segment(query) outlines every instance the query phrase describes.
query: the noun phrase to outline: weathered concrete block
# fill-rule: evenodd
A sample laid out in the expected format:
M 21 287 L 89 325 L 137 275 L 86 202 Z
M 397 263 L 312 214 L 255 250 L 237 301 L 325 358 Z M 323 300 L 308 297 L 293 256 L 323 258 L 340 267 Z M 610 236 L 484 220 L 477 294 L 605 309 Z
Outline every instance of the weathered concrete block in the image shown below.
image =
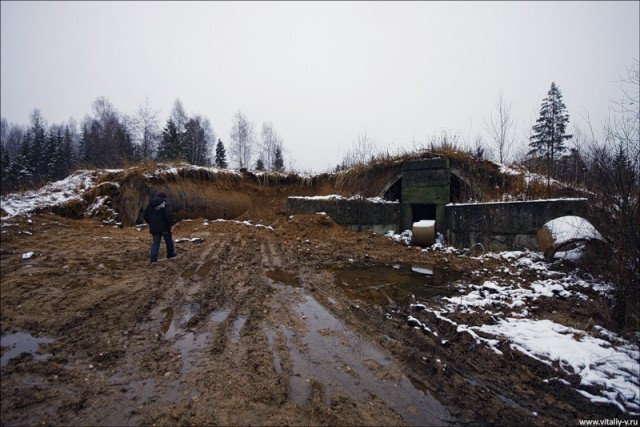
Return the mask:
M 402 186 L 401 190 L 402 210 L 401 226 L 403 230 L 412 228 L 413 223 L 421 219 L 436 219 L 436 230 L 440 232 L 444 231 L 444 207 L 450 200 L 450 170 L 448 158 L 430 159 L 404 162 L 402 166 Z M 435 205 L 436 218 L 416 218 L 411 205 Z
M 357 230 L 373 230 L 377 232 L 382 232 L 390 230 L 397 231 L 400 218 L 400 204 L 396 202 L 375 202 L 368 199 L 356 198 L 345 198 L 340 196 L 318 197 L 294 197 L 288 197 L 288 211 L 289 215 L 298 214 L 312 214 L 323 212 L 330 216 L 338 224 Z
M 523 248 L 535 250 L 537 246 L 535 236 L 539 229 L 549 220 L 566 215 L 573 215 L 586 216 L 588 212 L 587 199 L 555 199 L 536 201 L 497 203 L 450 204 L 445 207 L 445 227 L 449 244 L 456 246 L 471 246 L 476 243 L 481 243 L 486 249 L 499 250 Z

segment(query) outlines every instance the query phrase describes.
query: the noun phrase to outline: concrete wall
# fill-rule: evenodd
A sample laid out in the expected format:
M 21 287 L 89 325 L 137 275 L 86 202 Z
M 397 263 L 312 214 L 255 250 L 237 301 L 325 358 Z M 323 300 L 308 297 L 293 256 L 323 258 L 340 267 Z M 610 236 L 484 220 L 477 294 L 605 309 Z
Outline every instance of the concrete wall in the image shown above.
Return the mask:
M 470 247 L 479 242 L 488 250 L 537 249 L 537 244 L 535 238 L 537 231 L 547 222 L 560 216 L 573 215 L 584 217 L 588 214 L 588 208 L 587 199 L 560 199 L 552 200 L 500 203 L 456 204 L 450 204 L 445 207 L 445 225 L 448 244 L 458 247 Z
M 586 199 L 569 199 L 500 203 L 450 204 L 451 170 L 448 158 L 433 159 L 403 162 L 401 174 L 401 202 L 373 203 L 365 199 L 348 199 L 341 197 L 323 198 L 288 197 L 288 209 L 290 214 L 310 214 L 325 212 L 340 225 L 357 230 L 372 230 L 381 233 L 391 230 L 398 232 L 412 229 L 414 223 L 421 219 L 435 219 L 437 232 L 445 234 L 449 245 L 460 247 L 470 247 L 479 242 L 488 250 L 537 249 L 536 233 L 545 223 L 560 216 L 575 215 L 587 218 L 588 206 Z M 425 210 L 432 218 L 418 217 L 419 210 L 427 206 Z
M 402 230 L 411 229 L 414 222 L 420 219 L 436 219 L 436 231 L 442 232 L 445 221 L 445 206 L 450 200 L 450 170 L 448 157 L 433 159 L 404 162 L 402 166 L 402 184 L 401 197 L 402 209 L 401 226 Z M 435 218 L 416 218 L 413 209 L 413 205 L 435 205 Z
M 382 234 L 389 230 L 399 232 L 398 227 L 400 220 L 400 204 L 396 202 L 375 203 L 366 199 L 349 199 L 341 197 L 323 198 L 288 197 L 288 211 L 289 215 L 298 214 L 312 214 L 323 212 L 330 216 L 337 224 L 356 230 L 370 230 Z

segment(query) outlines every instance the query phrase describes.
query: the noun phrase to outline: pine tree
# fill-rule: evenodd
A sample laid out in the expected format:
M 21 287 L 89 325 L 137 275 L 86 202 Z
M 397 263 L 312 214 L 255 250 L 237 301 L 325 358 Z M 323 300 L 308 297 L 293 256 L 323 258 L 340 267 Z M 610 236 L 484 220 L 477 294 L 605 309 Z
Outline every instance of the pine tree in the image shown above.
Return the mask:
M 282 172 L 284 169 L 284 161 L 282 153 L 282 150 L 280 146 L 277 146 L 275 150 L 273 165 L 273 169 L 278 172 Z
M 216 146 L 215 157 L 215 163 L 216 167 L 223 169 L 226 169 L 228 166 L 226 158 L 226 151 L 224 146 L 221 140 L 219 138 Z
M 61 178 L 63 158 L 62 136 L 60 128 L 51 127 L 46 141 L 45 150 L 47 154 L 47 161 L 45 175 L 44 175 L 47 180 L 57 180 Z
M 79 161 L 79 162 L 83 162 L 87 160 L 88 156 L 87 149 L 87 144 L 86 137 L 88 133 L 87 126 L 85 123 L 82 127 L 82 131 L 80 135 L 80 139 L 78 145 L 78 150 L 77 157 Z
M 0 194 L 5 194 L 11 191 L 12 187 L 10 183 L 10 176 L 11 164 L 12 162 L 9 153 L 5 148 L 4 145 L 0 145 Z
M 541 106 L 540 115 L 532 129 L 533 134 L 530 138 L 530 147 L 532 147 L 530 154 L 536 153 L 546 158 L 547 162 L 547 192 L 550 193 L 550 179 L 552 166 L 555 156 L 560 154 L 567 149 L 563 142 L 573 137 L 565 134 L 569 116 L 566 111 L 566 107 L 562 100 L 561 92 L 553 81 L 551 87 Z
M 169 119 L 165 128 L 163 129 L 162 136 L 158 149 L 157 158 L 160 160 L 176 160 L 182 158 L 182 151 L 180 145 L 180 139 L 176 125 L 172 119 Z
M 256 163 L 256 170 L 259 171 L 264 171 L 265 169 L 264 161 L 260 158 L 259 158 Z
M 33 185 L 34 179 L 34 168 L 32 162 L 32 145 L 31 141 L 32 139 L 30 129 L 25 134 L 18 153 L 11 165 L 10 174 L 11 177 L 14 181 L 14 188 L 21 190 L 29 188 Z
M 30 151 L 24 154 L 29 158 L 28 162 L 31 170 L 30 171 L 33 179 L 38 180 L 42 178 L 46 179 L 47 172 L 48 154 L 46 150 L 47 142 L 44 120 L 40 111 L 36 109 L 33 112 L 31 116 L 32 122 L 31 132 L 32 138 L 30 141 Z
M 66 126 L 64 135 L 63 144 L 63 155 L 64 161 L 62 167 L 63 176 L 68 176 L 72 169 L 73 163 L 74 165 L 73 140 L 69 126 Z
M 185 156 L 188 162 L 194 165 L 204 165 L 208 162 L 207 155 L 207 141 L 205 136 L 205 132 L 200 122 L 197 118 L 192 118 L 187 121 L 181 140 L 181 145 L 185 152 Z

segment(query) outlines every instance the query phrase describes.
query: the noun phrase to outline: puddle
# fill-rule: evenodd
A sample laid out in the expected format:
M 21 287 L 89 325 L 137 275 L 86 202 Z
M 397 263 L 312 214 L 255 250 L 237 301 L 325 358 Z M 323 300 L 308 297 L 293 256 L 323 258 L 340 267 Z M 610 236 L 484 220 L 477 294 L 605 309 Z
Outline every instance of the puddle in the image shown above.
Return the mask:
M 291 273 L 278 268 L 266 271 L 266 276 L 272 280 L 276 282 L 280 282 L 290 286 L 296 287 L 300 287 L 301 285 L 300 277 Z
M 28 333 L 16 332 L 0 337 L 0 346 L 4 349 L 0 361 L 0 367 L 4 368 L 10 360 L 19 356 L 23 353 L 27 353 L 33 356 L 34 359 L 39 360 L 45 360 L 50 354 L 47 353 L 43 354 L 39 353 L 39 348 L 41 344 L 53 343 L 56 340 L 46 337 L 34 337 Z
M 243 327 L 247 320 L 245 316 L 238 316 L 234 321 L 232 329 L 231 340 L 231 341 L 235 343 L 239 342 L 240 338 L 240 333 Z
M 276 332 L 270 329 L 265 329 L 264 331 L 268 339 L 269 348 L 272 353 L 273 357 L 274 369 L 278 375 L 282 375 L 283 371 L 282 365 L 281 361 L 280 356 L 275 346 Z
M 297 404 L 303 404 L 308 398 L 311 379 L 317 381 L 323 385 L 325 393 L 325 403 L 330 404 L 330 396 L 337 392 L 344 393 L 355 399 L 369 401 L 371 394 L 375 395 L 404 418 L 409 425 L 441 425 L 453 421 L 448 411 L 425 390 L 418 389 L 384 353 L 372 343 L 354 331 L 347 329 L 343 323 L 311 296 L 304 294 L 304 302 L 294 307 L 306 324 L 307 332 L 300 342 L 296 342 L 292 331 L 284 329 L 293 366 L 293 374 L 290 380 L 290 399 Z
M 168 336 L 168 331 L 173 327 L 172 333 L 170 334 L 171 336 L 175 335 L 175 327 L 173 323 L 174 309 L 170 307 L 160 310 L 164 315 L 162 322 L 162 332 L 166 339 Z
M 458 279 L 461 274 L 449 270 L 427 265 L 406 265 L 354 264 L 343 268 L 335 269 L 336 285 L 344 291 L 348 297 L 360 300 L 371 304 L 386 305 L 402 301 L 413 294 L 416 298 L 425 299 L 440 295 L 452 295 L 456 290 L 448 285 Z
M 161 311 L 164 315 L 162 322 L 162 332 L 165 340 L 170 340 L 174 338 L 173 347 L 180 351 L 182 363 L 182 375 L 187 374 L 193 367 L 195 358 L 192 352 L 202 350 L 205 346 L 207 341 L 210 337 L 210 333 L 195 333 L 186 329 L 186 326 L 200 308 L 199 304 L 193 304 L 176 309 L 168 307 Z
M 165 315 L 161 323 L 163 336 L 166 340 L 173 338 L 189 321 L 198 311 L 199 306 L 195 305 L 196 306 L 189 306 L 178 309 L 177 312 L 172 307 L 168 307 L 160 311 Z
M 202 333 L 198 334 L 191 332 L 187 332 L 187 333 L 176 338 L 175 342 L 173 346 L 180 351 L 182 363 L 182 375 L 183 377 L 191 371 L 195 366 L 194 365 L 197 360 L 197 358 L 191 353 L 199 351 L 201 352 L 204 348 L 211 335 L 208 333 Z
M 216 323 L 221 323 L 225 321 L 231 311 L 228 309 L 217 309 L 211 314 L 210 319 L 212 321 Z

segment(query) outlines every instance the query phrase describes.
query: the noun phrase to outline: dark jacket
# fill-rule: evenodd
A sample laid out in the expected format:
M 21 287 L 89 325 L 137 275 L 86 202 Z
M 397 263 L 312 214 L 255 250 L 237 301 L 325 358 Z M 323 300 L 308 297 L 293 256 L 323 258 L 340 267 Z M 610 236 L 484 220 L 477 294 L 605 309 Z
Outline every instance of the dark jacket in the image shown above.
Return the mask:
M 154 234 L 166 232 L 170 232 L 174 222 L 173 215 L 169 204 L 166 198 L 160 197 L 155 197 L 146 207 L 143 213 L 143 218 L 149 225 L 149 230 L 151 234 Z

